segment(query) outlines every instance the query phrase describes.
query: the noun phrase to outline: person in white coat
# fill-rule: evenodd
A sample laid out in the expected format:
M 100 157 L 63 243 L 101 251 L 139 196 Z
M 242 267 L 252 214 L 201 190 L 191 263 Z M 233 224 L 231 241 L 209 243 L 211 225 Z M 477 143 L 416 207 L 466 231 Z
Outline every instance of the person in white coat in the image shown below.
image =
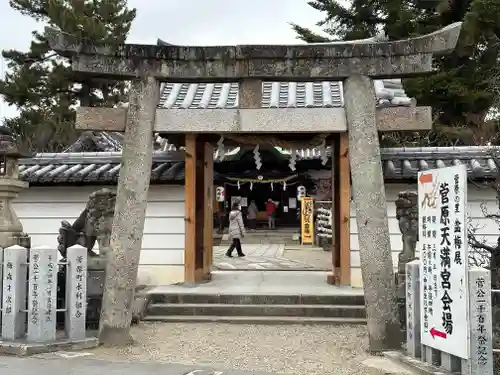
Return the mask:
M 239 257 L 242 257 L 246 255 L 242 251 L 241 240 L 244 236 L 246 232 L 244 227 L 244 223 L 242 213 L 240 207 L 239 202 L 234 202 L 232 206 L 232 210 L 229 214 L 229 236 L 232 242 L 225 255 L 232 258 L 232 253 L 235 248 Z

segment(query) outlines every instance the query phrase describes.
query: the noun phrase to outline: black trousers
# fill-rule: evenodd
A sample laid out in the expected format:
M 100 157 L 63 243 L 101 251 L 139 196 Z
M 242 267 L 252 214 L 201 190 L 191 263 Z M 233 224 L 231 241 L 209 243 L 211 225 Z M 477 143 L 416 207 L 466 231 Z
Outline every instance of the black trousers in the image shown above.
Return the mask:
M 248 219 L 248 226 L 250 229 L 255 230 L 257 226 L 257 220 L 255 219 Z
M 236 248 L 238 255 L 242 255 L 243 254 L 240 239 L 236 238 L 235 238 L 232 239 L 232 243 L 229 247 L 226 253 L 228 255 L 232 255 L 233 250 Z

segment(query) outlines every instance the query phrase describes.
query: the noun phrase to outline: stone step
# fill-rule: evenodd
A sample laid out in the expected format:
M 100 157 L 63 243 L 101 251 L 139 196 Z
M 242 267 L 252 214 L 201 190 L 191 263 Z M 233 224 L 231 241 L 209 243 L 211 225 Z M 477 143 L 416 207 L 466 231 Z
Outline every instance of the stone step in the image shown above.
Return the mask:
M 336 294 L 326 295 L 297 295 L 283 294 L 225 294 L 193 293 L 153 293 L 149 294 L 149 304 L 219 304 L 242 305 L 321 305 L 364 306 L 364 296 L 361 294 L 342 291 Z
M 278 325 L 285 324 L 326 325 L 355 325 L 366 324 L 366 319 L 362 318 L 345 318 L 311 317 L 298 317 L 268 316 L 230 316 L 184 315 L 165 315 L 161 316 L 146 316 L 142 321 L 176 323 L 180 322 L 203 323 L 220 323 L 243 324 L 259 324 Z
M 245 304 L 213 304 L 209 303 L 197 304 L 182 304 L 156 303 L 148 306 L 147 312 L 147 316 L 186 315 L 219 316 L 268 316 L 291 317 L 299 317 L 358 318 L 366 318 L 364 306 L 334 305 L 309 305 L 301 304 L 293 305 L 287 304 L 283 305 Z

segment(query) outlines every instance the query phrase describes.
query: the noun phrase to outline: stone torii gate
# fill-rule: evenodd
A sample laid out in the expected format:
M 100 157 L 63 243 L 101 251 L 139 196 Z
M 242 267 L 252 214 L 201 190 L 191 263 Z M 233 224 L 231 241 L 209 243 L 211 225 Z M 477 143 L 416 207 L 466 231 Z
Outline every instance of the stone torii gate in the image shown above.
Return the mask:
M 156 45 L 98 45 L 66 35 L 52 32 L 49 42 L 52 49 L 71 58 L 73 70 L 87 76 L 131 81 L 129 108 L 79 108 L 77 126 L 82 129 L 125 131 L 125 138 L 112 233 L 113 258 L 108 267 L 100 336 L 103 342 L 121 344 L 127 341 L 130 309 L 138 267 L 152 162 L 153 132 L 184 140 L 186 152 L 186 209 L 185 282 L 198 282 L 209 277 L 211 264 L 211 216 L 213 159 L 212 143 L 222 134 L 248 135 L 265 143 L 272 135 L 287 143 L 299 143 L 317 146 L 319 134 L 341 133 L 341 158 L 349 162 L 356 213 L 371 350 L 375 352 L 400 346 L 400 339 L 385 195 L 378 137 L 378 131 L 430 129 L 431 123 L 430 108 L 402 107 L 376 109 L 376 99 L 372 79 L 413 76 L 432 72 L 432 55 L 447 53 L 455 49 L 462 24 L 456 23 L 434 33 L 408 40 L 388 42 L 359 41 L 303 45 L 252 45 L 207 47 Z M 262 81 L 343 81 L 345 108 L 261 108 Z M 160 82 L 190 83 L 239 82 L 239 106 L 234 109 L 158 109 Z M 337 210 L 344 213 L 341 222 L 349 219 L 349 182 L 339 188 L 345 193 Z M 349 257 L 349 227 L 341 232 L 341 245 Z M 341 163 L 345 182 L 349 176 L 347 163 Z M 203 232 L 203 226 L 208 226 L 210 231 Z

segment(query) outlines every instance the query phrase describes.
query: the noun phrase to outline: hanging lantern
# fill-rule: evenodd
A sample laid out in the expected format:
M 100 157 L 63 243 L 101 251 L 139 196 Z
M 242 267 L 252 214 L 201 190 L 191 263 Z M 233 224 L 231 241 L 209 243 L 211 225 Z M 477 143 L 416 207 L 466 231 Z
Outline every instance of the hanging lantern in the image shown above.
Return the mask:
M 225 199 L 225 191 L 224 187 L 220 186 L 216 188 L 216 200 L 219 202 L 223 202 Z
M 237 187 L 239 191 L 240 189 L 240 181 L 237 181 Z
M 287 186 L 286 182 L 283 182 L 283 191 L 286 191 Z
M 273 182 L 270 183 L 271 191 L 273 191 Z
M 253 182 L 251 182 L 250 185 L 250 190 L 254 189 L 253 188 Z
M 301 199 L 306 196 L 306 188 L 302 185 L 297 187 L 297 200 L 299 201 L 303 200 Z

